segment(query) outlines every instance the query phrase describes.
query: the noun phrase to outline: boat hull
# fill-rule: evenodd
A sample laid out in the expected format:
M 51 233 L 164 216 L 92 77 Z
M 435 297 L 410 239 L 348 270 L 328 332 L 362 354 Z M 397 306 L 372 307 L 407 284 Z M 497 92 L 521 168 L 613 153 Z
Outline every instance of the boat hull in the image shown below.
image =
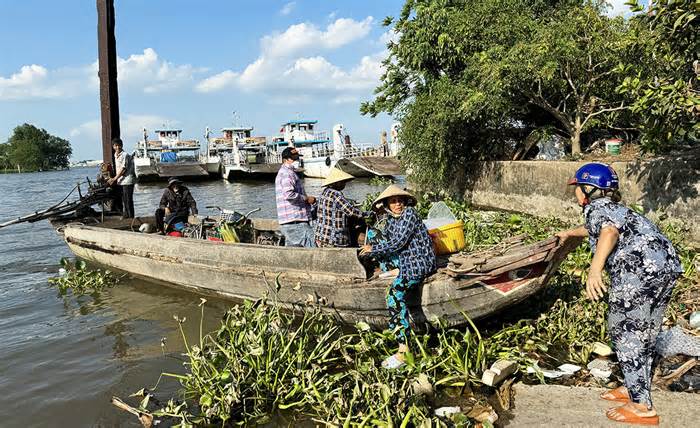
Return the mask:
M 135 162 L 135 173 L 138 182 L 162 181 L 166 181 L 171 177 L 177 177 L 189 180 L 198 180 L 212 178 L 212 176 L 208 171 L 208 165 L 204 162 L 179 162 L 175 163 Z
M 396 157 L 368 156 L 360 156 L 362 157 L 342 158 L 336 163 L 336 167 L 347 173 L 357 177 L 366 177 L 379 176 L 386 177 L 400 175 L 404 174 L 400 165 Z
M 267 179 L 274 178 L 279 170 L 281 164 L 277 163 L 272 164 L 253 164 L 245 166 L 225 166 L 223 176 L 228 181 L 252 179 Z
M 304 158 L 303 167 L 303 173 L 305 177 L 312 178 L 327 178 L 337 161 L 337 160 L 331 156 L 327 156 L 329 157 Z
M 72 252 L 80 258 L 126 272 L 139 277 L 174 287 L 233 300 L 257 299 L 264 295 L 289 309 L 298 308 L 306 303 L 317 303 L 346 323 L 363 321 L 378 327 L 385 327 L 389 321 L 386 306 L 386 290 L 392 279 L 366 279 L 366 272 L 356 255 L 356 248 L 319 248 L 313 249 L 225 243 L 145 234 L 96 226 L 68 225 L 61 229 Z M 427 323 L 447 325 L 460 325 L 468 322 L 464 314 L 473 319 L 482 318 L 529 297 L 541 289 L 569 250 L 556 250 L 533 271 L 531 277 L 524 277 L 492 285 L 481 282 L 465 285 L 464 281 L 439 273 L 428 278 L 423 285 L 409 293 L 407 301 L 414 324 L 419 328 Z

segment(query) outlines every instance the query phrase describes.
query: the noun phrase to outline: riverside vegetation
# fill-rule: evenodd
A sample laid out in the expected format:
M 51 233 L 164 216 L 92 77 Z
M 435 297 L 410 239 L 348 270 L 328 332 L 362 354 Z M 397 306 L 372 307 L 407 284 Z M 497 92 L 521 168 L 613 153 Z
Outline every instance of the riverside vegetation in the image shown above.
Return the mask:
M 60 265 L 62 270 L 60 276 L 49 278 L 48 282 L 56 286 L 60 294 L 65 295 L 70 290 L 74 296 L 78 296 L 88 294 L 97 294 L 108 288 L 115 286 L 121 280 L 122 276 L 116 275 L 108 270 L 104 271 L 98 269 L 92 270 L 88 269 L 85 261 L 78 260 L 73 263 L 68 258 L 61 258 Z
M 591 252 L 585 244 L 569 255 L 541 295 L 480 324 L 481 331 L 470 319 L 466 328 L 435 328 L 429 333 L 412 335 L 406 367 L 393 372 L 380 369 L 380 361 L 395 350 L 396 344 L 390 331 L 373 331 L 363 322 L 347 328 L 316 306 L 309 306 L 295 313 L 282 312 L 274 299 L 275 291 L 291 285 L 276 282 L 270 293 L 257 301 L 235 306 L 226 313 L 218 330 L 205 335 L 200 324 L 200 335 L 193 343 L 182 331 L 183 320 L 177 318 L 185 345 L 185 374 L 163 373 L 182 384 L 182 395 L 159 405 L 153 393 L 144 389 L 138 411 L 150 418 L 161 418 L 182 426 L 205 425 L 225 426 L 269 423 L 272 417 L 304 418 L 312 423 L 336 426 L 421 427 L 489 425 L 487 397 L 496 391 L 480 383 L 481 373 L 495 360 L 506 358 L 516 361 L 523 374 L 528 366 L 554 367 L 564 362 L 584 364 L 589 360 L 593 342 L 607 342 L 606 303 L 588 301 L 582 293 Z M 510 236 L 527 233 L 531 240 L 542 239 L 567 226 L 559 221 L 509 213 L 476 211 L 464 204 L 447 199 L 447 203 L 464 223 L 468 252 L 488 246 Z M 700 308 L 700 286 L 698 282 L 698 253 L 682 243 L 683 230 L 667 223 L 664 228 L 681 255 L 685 272 L 676 289 L 667 315 L 670 323 Z M 434 411 L 437 406 L 458 403 L 466 411 L 448 418 L 436 416 Z M 424 216 L 431 204 L 424 197 L 417 208 Z M 501 394 L 495 395 L 504 408 L 509 400 Z M 545 380 L 525 373 L 526 380 L 536 382 Z

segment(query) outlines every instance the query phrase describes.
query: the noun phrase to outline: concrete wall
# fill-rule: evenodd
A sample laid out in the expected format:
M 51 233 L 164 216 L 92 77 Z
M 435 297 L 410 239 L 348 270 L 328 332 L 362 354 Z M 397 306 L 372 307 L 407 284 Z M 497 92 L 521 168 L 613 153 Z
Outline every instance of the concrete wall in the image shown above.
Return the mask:
M 514 162 L 493 162 L 473 163 L 465 177 L 455 177 L 460 188 L 466 188 L 465 199 L 477 206 L 523 212 L 539 216 L 553 216 L 574 222 L 582 220 L 580 207 L 576 204 L 572 188 L 565 183 L 584 162 L 546 161 L 518 161 Z M 680 222 L 690 229 L 689 240 L 700 247 L 700 156 L 694 154 L 681 157 L 655 159 L 650 161 L 614 162 L 612 166 L 620 176 L 620 186 L 623 197 L 623 203 L 640 205 L 651 219 L 668 218 Z

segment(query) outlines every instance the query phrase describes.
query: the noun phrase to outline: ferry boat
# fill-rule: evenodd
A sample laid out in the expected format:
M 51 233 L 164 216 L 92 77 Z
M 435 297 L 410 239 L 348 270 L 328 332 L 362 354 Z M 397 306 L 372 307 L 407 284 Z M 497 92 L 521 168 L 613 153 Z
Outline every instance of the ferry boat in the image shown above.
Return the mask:
M 158 140 L 148 140 L 148 130 L 144 129 L 144 138 L 137 143 L 134 164 L 137 181 L 148 181 L 165 180 L 174 176 L 187 179 L 200 179 L 210 177 L 207 168 L 206 156 L 201 156 L 199 140 L 181 140 L 182 129 L 165 128 L 155 130 Z
M 267 146 L 267 138 L 252 136 L 253 126 L 236 126 L 222 129 L 223 137 L 216 140 L 228 148 L 221 156 L 223 178 L 227 180 L 274 177 L 277 173 L 281 164 L 281 154 Z
M 273 140 L 272 144 L 279 154 L 284 147 L 293 146 L 297 148 L 303 161 L 303 172 L 306 177 L 315 178 L 326 178 L 335 166 L 356 177 L 387 176 L 400 174 L 400 167 L 395 157 L 391 158 L 389 153 L 378 146 L 367 144 L 352 143 L 342 123 L 334 125 L 331 138 L 326 131 L 316 131 L 317 120 L 295 120 L 284 123 L 280 131 L 281 135 Z

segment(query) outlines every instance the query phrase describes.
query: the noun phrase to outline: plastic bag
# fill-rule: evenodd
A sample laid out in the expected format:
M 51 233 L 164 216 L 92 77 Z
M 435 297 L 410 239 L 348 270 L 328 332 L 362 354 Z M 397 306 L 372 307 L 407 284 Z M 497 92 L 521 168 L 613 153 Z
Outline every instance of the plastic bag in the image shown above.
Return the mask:
M 430 208 L 427 218 L 424 222 L 428 230 L 434 229 L 450 224 L 454 223 L 458 220 L 456 218 L 448 206 L 442 201 L 432 204 L 431 210 Z
M 656 345 L 656 349 L 657 353 L 665 357 L 681 354 L 689 356 L 700 357 L 700 338 L 692 336 L 686 333 L 678 326 L 674 326 L 673 328 L 662 332 L 657 336 Z

